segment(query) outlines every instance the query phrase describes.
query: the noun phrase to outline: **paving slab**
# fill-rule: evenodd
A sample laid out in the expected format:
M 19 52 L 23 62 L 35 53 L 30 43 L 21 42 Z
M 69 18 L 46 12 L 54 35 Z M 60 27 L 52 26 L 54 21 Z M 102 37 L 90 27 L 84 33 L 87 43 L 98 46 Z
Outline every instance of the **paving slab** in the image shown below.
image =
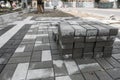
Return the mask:
M 100 80 L 112 80 L 114 79 L 110 76 L 104 71 L 97 71 L 95 72 L 99 79 Z
M 73 74 L 75 75 L 70 75 L 70 78 L 73 80 L 85 80 L 82 74 Z
M 83 74 L 85 78 L 85 80 L 99 80 L 95 74 L 96 73 L 83 73 Z
M 0 76 L 0 80 L 13 80 L 17 79 L 28 80 L 108 80 L 106 79 L 113 80 L 118 80 L 120 79 L 119 75 L 120 73 L 119 69 L 120 65 L 119 52 L 120 47 L 119 46 L 119 37 L 118 39 L 114 45 L 115 46 L 116 44 L 116 47 L 114 47 L 113 52 L 114 53 L 111 58 L 107 58 L 89 59 L 91 58 L 83 59 L 75 59 L 69 58 L 67 59 L 63 57 L 61 52 L 59 49 L 58 44 L 53 41 L 52 40 L 52 32 L 56 30 L 56 24 L 57 24 L 61 21 L 67 20 L 65 21 L 72 22 L 68 24 L 73 26 L 79 24 L 83 27 L 82 25 L 86 25 L 88 28 L 84 27 L 89 30 L 87 36 L 89 41 L 85 43 L 86 47 L 85 53 L 86 51 L 86 57 L 90 57 L 91 55 L 90 54 L 93 54 L 93 49 L 91 48 L 94 44 L 92 46 L 92 40 L 89 40 L 89 36 L 92 35 L 93 39 L 96 35 L 96 29 L 90 28 L 92 23 L 89 23 L 89 25 L 83 24 L 85 23 L 80 23 L 80 18 L 76 19 L 68 17 L 69 18 L 50 18 L 52 17 L 46 18 L 39 17 L 34 19 L 36 19 L 37 20 L 35 24 L 33 20 L 29 20 L 24 24 L 30 24 L 29 26 L 27 25 L 20 25 L 21 28 L 17 31 L 14 31 L 17 33 L 9 39 L 8 38 L 8 42 L 5 45 L 1 47 L 0 52 L 0 69 L 1 71 Z M 103 43 L 99 43 L 94 51 L 97 53 L 101 51 L 103 47 L 100 46 L 104 45 L 104 42 L 103 41 Z M 85 37 L 81 36 L 77 33 L 75 33 L 81 37 L 76 37 L 75 42 L 79 42 L 79 41 L 83 43 L 85 39 Z M 102 41 L 106 39 L 106 36 L 101 36 L 97 39 Z M 66 43 L 69 39 L 69 43 L 74 41 L 70 38 L 68 39 L 63 39 Z M 114 36 L 113 39 L 109 40 L 107 46 L 109 46 L 113 43 L 110 44 L 111 41 L 114 40 Z M 75 57 L 76 56 L 82 56 L 80 55 L 76 55 L 76 54 L 81 52 L 81 49 L 80 51 L 76 51 Z M 13 23 L 11 24 L 19 24 L 21 23 L 17 21 Z M 113 31 L 114 33 L 110 35 L 113 36 L 118 32 Z M 69 52 L 69 48 L 68 50 L 64 51 L 65 52 Z M 103 35 L 100 31 L 99 35 Z M 111 49 L 106 49 L 107 52 Z M 91 53 L 88 53 L 88 51 L 91 51 Z M 27 63 L 27 66 L 23 64 Z M 7 31 L 9 32 L 12 28 Z M 5 32 L 3 35 L 8 33 Z M 94 34 L 92 34 L 92 30 Z M 15 27 L 17 26 L 12 26 Z M 111 30 L 112 32 L 112 27 Z
M 76 61 L 78 65 L 80 70 L 84 73 L 85 72 L 91 72 L 95 71 L 102 70 L 101 66 L 93 59 L 77 59 Z
M 45 78 L 54 77 L 53 68 L 45 68 L 47 69 L 42 69 L 28 70 L 27 80 L 28 79 L 38 79 Z
M 70 60 L 65 60 L 64 62 L 67 69 L 69 75 L 80 73 L 80 72 L 76 63 L 74 62 L 76 61 Z
M 110 75 L 114 80 L 120 78 L 120 69 L 118 68 L 113 68 L 115 69 L 111 69 L 107 70 L 108 74 L 110 74 Z
M 63 60 L 53 60 L 54 70 L 55 72 L 55 76 L 64 76 L 68 74 L 67 72 L 67 68 L 66 70 L 64 62 Z
M 53 67 L 53 65 L 52 61 L 45 61 L 43 62 L 31 62 L 29 66 L 29 70 L 38 69 L 51 68 Z

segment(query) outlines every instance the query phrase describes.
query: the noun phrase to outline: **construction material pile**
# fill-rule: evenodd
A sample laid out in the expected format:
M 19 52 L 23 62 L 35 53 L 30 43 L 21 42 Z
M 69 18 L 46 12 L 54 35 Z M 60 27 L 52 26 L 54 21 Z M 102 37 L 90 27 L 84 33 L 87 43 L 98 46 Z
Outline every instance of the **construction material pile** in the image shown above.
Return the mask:
M 70 22 L 64 21 L 65 22 L 60 22 L 59 25 L 58 29 L 58 33 L 55 35 L 60 46 L 60 50 L 61 50 L 63 55 L 70 54 L 72 54 L 72 57 L 75 58 L 90 58 L 94 57 L 92 58 L 106 57 L 110 57 L 112 54 L 113 45 L 115 38 L 118 33 L 118 29 L 101 23 L 87 21 L 85 22 L 76 22 L 75 24 L 71 24 L 74 22 Z

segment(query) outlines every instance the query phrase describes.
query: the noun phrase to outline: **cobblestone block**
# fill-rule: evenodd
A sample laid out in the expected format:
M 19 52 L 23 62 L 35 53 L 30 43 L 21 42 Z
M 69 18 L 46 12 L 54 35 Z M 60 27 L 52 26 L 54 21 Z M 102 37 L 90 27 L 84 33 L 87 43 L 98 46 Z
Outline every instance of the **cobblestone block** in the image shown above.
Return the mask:
M 78 48 L 80 49 L 73 49 L 73 55 L 72 53 L 73 58 L 82 58 L 83 54 L 83 48 Z

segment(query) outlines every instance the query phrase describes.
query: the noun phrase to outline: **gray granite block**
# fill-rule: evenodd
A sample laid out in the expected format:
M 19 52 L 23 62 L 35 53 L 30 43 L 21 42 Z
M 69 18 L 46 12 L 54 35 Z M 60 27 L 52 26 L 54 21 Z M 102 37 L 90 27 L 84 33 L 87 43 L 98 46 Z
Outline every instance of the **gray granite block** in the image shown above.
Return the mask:
M 108 61 L 103 58 L 98 58 L 96 59 L 99 64 L 105 69 L 112 69 L 113 67 Z
M 85 80 L 99 80 L 95 74 L 96 73 L 83 73 L 83 74 L 85 78 Z
M 113 68 L 115 69 L 111 69 L 107 70 L 108 74 L 115 80 L 120 78 L 120 68 Z
M 94 48 L 95 44 L 94 42 L 86 42 L 85 44 L 85 48 L 92 47 L 90 48 Z
M 108 36 L 97 36 L 96 41 L 98 42 L 103 41 L 107 41 L 108 40 Z
M 83 53 L 93 52 L 93 47 L 86 47 L 83 49 Z
M 75 37 L 81 36 L 79 37 L 83 36 L 86 36 L 86 29 L 79 25 L 72 25 L 73 29 L 74 27 L 75 33 Z
M 63 43 L 73 43 L 74 41 L 74 37 L 70 37 L 64 38 L 59 37 L 59 41 L 61 41 Z
M 109 41 L 114 41 L 116 37 L 117 36 L 110 36 L 106 39 Z
M 109 30 L 105 28 L 100 25 L 91 25 L 94 27 L 98 30 L 98 32 L 97 36 L 108 36 L 109 34 Z
M 94 53 L 93 57 L 96 58 L 102 58 L 103 56 L 103 52 L 94 52 Z
M 103 47 L 95 47 L 94 50 L 94 52 L 103 52 Z
M 63 49 L 72 49 L 73 47 L 73 43 L 63 43 L 60 41 L 59 40 L 60 47 Z
M 60 22 L 58 30 L 60 32 L 59 35 L 63 37 L 72 36 L 74 36 L 74 30 L 71 25 L 66 22 Z
M 89 25 L 80 25 L 83 27 L 87 30 L 86 36 L 96 36 L 97 34 L 97 29 Z
M 106 46 L 113 46 L 114 42 L 115 41 L 107 41 L 105 45 Z
M 88 36 L 90 37 L 85 37 L 85 42 L 95 42 L 96 40 L 96 36 Z
M 60 50 L 63 55 L 68 54 L 72 54 L 73 50 L 71 49 L 60 49 Z
M 83 56 L 83 58 L 92 58 L 93 56 L 93 52 L 87 52 L 85 53 L 84 51 Z
M 73 52 L 72 57 L 75 58 L 82 58 L 83 53 L 83 49 L 81 48 L 77 49 L 73 49 Z
M 113 46 L 104 46 L 104 52 L 112 52 L 113 48 Z
M 106 43 L 107 42 L 96 42 L 95 47 L 104 47 Z
M 74 48 L 84 48 L 85 47 L 85 43 L 81 42 L 75 42 L 74 44 Z
M 74 42 L 84 42 L 85 41 L 85 37 L 74 37 Z
M 104 49 L 103 53 L 103 57 L 111 57 L 112 53 L 112 51 L 113 47 L 111 46 L 105 46 Z
M 108 29 L 109 31 L 110 36 L 113 36 L 118 34 L 118 28 L 113 27 L 108 25 L 102 25 L 102 27 L 104 27 Z
M 95 72 L 99 79 L 100 80 L 113 80 L 111 76 L 110 76 L 104 71 L 97 71 Z

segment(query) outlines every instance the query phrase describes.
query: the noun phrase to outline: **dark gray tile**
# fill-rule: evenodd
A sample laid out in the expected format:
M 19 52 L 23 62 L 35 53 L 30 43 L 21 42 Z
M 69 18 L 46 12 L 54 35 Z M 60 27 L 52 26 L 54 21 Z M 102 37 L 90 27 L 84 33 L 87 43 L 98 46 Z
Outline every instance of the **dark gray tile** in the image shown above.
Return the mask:
M 114 80 L 104 71 L 97 71 L 95 72 L 99 79 L 100 80 Z
M 5 65 L 0 65 L 0 74 L 3 69 Z
M 106 58 L 106 59 L 112 66 L 116 68 L 119 67 L 120 67 L 120 63 L 118 61 L 111 57 L 112 58 Z
M 41 61 L 42 51 L 37 51 L 33 52 L 31 59 L 31 61 Z
M 120 59 L 120 54 L 113 54 L 112 56 L 116 59 Z
M 100 59 L 96 59 L 99 64 L 105 69 L 109 69 L 114 67 L 108 63 L 104 58 L 98 58 Z
M 73 80 L 85 80 L 81 74 L 77 74 L 73 75 L 70 75 L 70 78 Z
M 53 55 L 57 55 L 61 54 L 59 50 L 51 50 L 51 54 Z
M 35 45 L 30 44 L 26 45 L 26 46 L 24 51 L 27 52 L 31 52 L 33 50 L 34 46 Z
M 6 64 L 6 65 L 4 69 L 5 70 L 12 70 L 16 69 L 16 68 L 18 64 Z
M 83 74 L 85 78 L 85 80 L 99 80 L 95 74 L 96 73 L 83 73 Z
M 53 65 L 52 61 L 46 61 L 42 62 L 31 62 L 29 68 L 30 69 L 39 69 L 48 68 L 52 68 L 53 66 Z
M 14 53 L 12 57 L 30 57 L 32 53 L 33 52 L 17 52 L 19 53 Z
M 22 63 L 29 62 L 30 61 L 30 57 L 18 57 L 14 58 L 10 58 L 9 62 L 7 63 Z
M 56 76 L 61 76 L 68 75 L 67 68 L 66 70 L 65 65 L 63 61 L 64 60 L 53 60 L 54 67 L 55 75 Z
M 62 55 L 52 55 L 52 59 L 55 60 L 62 60 L 63 59 Z
M 95 71 L 102 70 L 101 66 L 93 59 L 77 59 L 76 61 L 78 65 L 78 66 L 82 72 L 91 72 Z
M 0 75 L 0 80 L 11 80 L 14 73 L 15 69 L 13 70 L 3 70 Z
M 107 70 L 108 74 L 114 79 L 116 80 L 116 79 L 120 78 L 120 68 L 113 68 L 115 69 L 111 69 Z

